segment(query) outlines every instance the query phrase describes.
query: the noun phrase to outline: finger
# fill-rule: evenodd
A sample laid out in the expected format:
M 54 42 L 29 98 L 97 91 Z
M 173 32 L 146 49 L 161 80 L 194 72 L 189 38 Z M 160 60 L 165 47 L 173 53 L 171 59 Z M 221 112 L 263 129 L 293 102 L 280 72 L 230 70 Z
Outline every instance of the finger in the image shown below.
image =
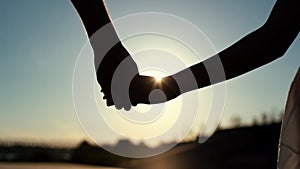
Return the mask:
M 122 108 L 122 106 L 118 104 L 116 104 L 115 107 L 116 109 L 121 110 Z
M 128 111 L 131 109 L 131 105 L 125 105 L 124 108 L 127 112 Z

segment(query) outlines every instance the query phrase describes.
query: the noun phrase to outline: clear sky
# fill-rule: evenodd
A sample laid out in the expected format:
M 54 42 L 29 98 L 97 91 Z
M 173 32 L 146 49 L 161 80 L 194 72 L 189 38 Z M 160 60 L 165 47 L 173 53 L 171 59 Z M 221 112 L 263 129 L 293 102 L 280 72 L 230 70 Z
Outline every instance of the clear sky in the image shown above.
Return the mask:
M 80 20 L 74 8 L 68 0 L 55 0 L 51 1 L 41 0 L 1 0 L 0 5 L 0 76 L 1 80 L 0 97 L 0 139 L 19 138 L 77 141 L 87 137 L 81 128 L 76 117 L 72 100 L 72 75 L 76 59 L 81 48 L 87 39 Z M 247 1 L 231 0 L 209 0 L 205 1 L 193 0 L 132 0 L 128 1 L 120 0 L 106 0 L 112 19 L 139 12 L 160 12 L 169 13 L 187 19 L 202 30 L 212 42 L 218 52 L 226 48 L 250 32 L 262 25 L 267 18 L 275 2 L 271 0 L 262 1 L 258 0 Z M 230 126 L 230 119 L 234 116 L 240 116 L 244 122 L 250 123 L 255 118 L 261 117 L 261 113 L 266 112 L 270 114 L 279 112 L 284 109 L 285 102 L 290 84 L 299 66 L 300 40 L 299 35 L 292 45 L 284 56 L 272 63 L 233 80 L 227 82 L 227 96 L 222 123 L 223 127 Z

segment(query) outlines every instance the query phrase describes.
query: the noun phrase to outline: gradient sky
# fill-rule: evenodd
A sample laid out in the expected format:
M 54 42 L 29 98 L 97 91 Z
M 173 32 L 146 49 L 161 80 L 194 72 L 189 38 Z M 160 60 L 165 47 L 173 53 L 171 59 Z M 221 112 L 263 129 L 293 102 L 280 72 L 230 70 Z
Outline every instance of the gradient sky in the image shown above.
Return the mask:
M 72 100 L 72 75 L 76 59 L 80 50 L 87 39 L 80 20 L 74 8 L 68 0 L 55 0 L 51 1 L 41 0 L 1 0 L 0 5 L 0 76 L 1 80 L 0 97 L 0 139 L 19 138 L 71 141 L 76 142 L 87 137 L 81 128 L 76 117 Z M 120 0 L 106 0 L 112 19 L 139 12 L 160 12 L 169 13 L 187 19 L 202 30 L 213 43 L 217 51 L 221 51 L 260 26 L 265 22 L 275 2 L 271 0 L 262 1 L 258 0 L 245 1 L 235 0 L 209 0 L 205 1 L 193 0 L 147 0 L 132 0 L 128 1 Z M 234 116 L 240 116 L 245 123 L 250 123 L 255 118 L 259 118 L 263 112 L 278 115 L 280 111 L 284 109 L 285 102 L 290 84 L 299 66 L 300 40 L 299 35 L 285 55 L 274 62 L 247 74 L 227 82 L 227 98 L 223 118 L 221 124 L 225 127 L 230 126 L 230 119 Z

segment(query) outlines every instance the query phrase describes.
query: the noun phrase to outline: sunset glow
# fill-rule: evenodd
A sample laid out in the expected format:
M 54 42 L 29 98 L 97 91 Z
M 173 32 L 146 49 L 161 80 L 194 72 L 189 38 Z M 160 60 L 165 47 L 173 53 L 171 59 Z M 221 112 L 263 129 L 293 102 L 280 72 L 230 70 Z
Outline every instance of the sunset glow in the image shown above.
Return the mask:
M 161 76 L 156 76 L 154 77 L 156 82 L 158 83 L 162 81 L 163 77 Z

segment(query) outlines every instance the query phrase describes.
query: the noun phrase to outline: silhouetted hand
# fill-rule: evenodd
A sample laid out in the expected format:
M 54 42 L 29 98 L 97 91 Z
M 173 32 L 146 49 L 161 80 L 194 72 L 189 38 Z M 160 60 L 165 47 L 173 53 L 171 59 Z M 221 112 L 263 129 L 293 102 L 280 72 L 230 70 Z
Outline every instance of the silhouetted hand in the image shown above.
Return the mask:
M 153 77 L 139 75 L 137 66 L 135 62 L 127 51 L 121 43 L 118 43 L 105 55 L 97 69 L 96 65 L 97 75 L 97 80 L 102 89 L 107 106 L 115 105 L 116 109 L 121 109 L 130 110 L 131 106 L 135 106 L 140 103 L 147 104 L 153 104 L 162 103 L 170 100 L 175 98 L 181 94 L 178 86 L 175 79 L 171 76 L 163 78 L 159 80 Z M 97 60 L 97 48 L 94 48 L 95 60 Z
M 101 54 L 101 45 L 106 45 L 90 39 L 96 32 L 105 25 L 111 22 L 105 7 L 104 1 L 96 0 L 91 0 L 87 1 L 81 0 L 71 0 L 74 6 L 78 12 L 83 22 L 95 54 L 95 66 L 97 73 L 97 80 L 101 87 L 108 106 L 115 104 L 118 109 L 123 107 L 128 111 L 132 105 L 140 103 L 148 104 L 161 103 L 173 99 L 182 93 L 190 91 L 234 78 L 271 62 L 284 55 L 284 54 L 297 36 L 300 30 L 299 25 L 300 15 L 299 4 L 297 0 L 277 0 L 268 19 L 265 24 L 258 29 L 244 37 L 234 44 L 217 54 L 202 62 L 196 64 L 171 76 L 163 78 L 162 81 L 157 81 L 152 77 L 143 76 L 139 75 L 137 66 L 127 51 L 121 43 L 112 25 L 108 31 L 109 34 L 105 33 L 106 38 L 102 36 L 100 38 L 108 41 L 119 42 L 103 57 Z M 221 61 L 223 66 L 225 77 L 215 78 L 211 81 L 205 66 L 209 65 L 212 66 L 217 65 Z M 196 84 L 192 83 L 189 73 L 191 71 L 195 78 Z M 114 76 L 119 67 L 122 67 L 120 71 L 122 75 Z M 179 90 L 178 82 L 183 90 Z M 126 65 L 122 64 L 126 59 Z
M 153 77 L 148 76 L 136 75 L 132 80 L 130 86 L 129 93 L 130 91 L 130 100 L 133 106 L 134 106 L 140 103 L 147 104 L 152 104 L 163 103 L 167 101 L 171 100 L 175 98 L 181 94 L 180 91 L 179 87 L 175 79 L 171 76 L 165 77 L 159 80 Z
M 122 84 L 127 80 L 128 81 L 131 75 L 132 76 L 138 74 L 138 69 L 136 64 L 130 55 L 120 42 L 117 44 L 111 49 L 109 51 L 100 62 L 99 66 L 95 65 L 97 74 L 97 80 L 100 86 L 101 86 L 101 90 L 104 94 L 103 100 L 104 98 L 106 101 L 107 106 L 117 105 L 116 106 L 116 108 L 120 109 L 125 106 L 129 107 L 127 106 L 129 105 L 123 105 L 120 100 L 117 99 L 117 97 L 124 94 L 115 92 L 114 91 L 115 95 L 113 100 L 112 91 L 112 81 L 114 77 L 116 81 L 120 82 L 116 85 L 125 86 L 126 88 L 126 84 Z M 117 69 L 117 68 L 122 67 L 126 70 L 122 70 L 122 74 L 121 77 L 116 77 L 115 73 Z M 102 56 L 98 56 L 97 48 L 94 48 L 95 58 L 95 63 L 97 63 L 97 59 Z M 114 85 L 118 88 L 120 87 L 118 86 Z M 115 104 L 114 101 L 118 101 Z M 124 66 L 124 64 L 125 60 L 126 62 Z M 124 78 L 122 79 L 119 78 Z

